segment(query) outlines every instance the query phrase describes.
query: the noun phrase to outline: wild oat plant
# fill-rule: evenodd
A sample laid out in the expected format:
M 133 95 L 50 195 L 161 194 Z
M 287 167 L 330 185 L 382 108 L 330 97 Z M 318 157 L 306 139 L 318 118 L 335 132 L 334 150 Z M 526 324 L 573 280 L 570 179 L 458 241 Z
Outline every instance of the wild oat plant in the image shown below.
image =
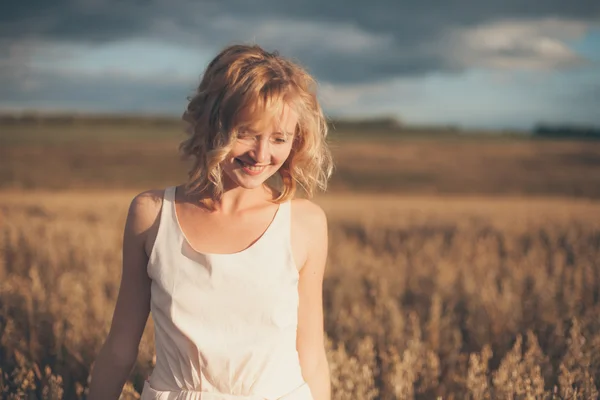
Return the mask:
M 330 216 L 330 253 L 324 287 L 325 323 L 334 399 L 597 399 L 600 376 L 600 203 L 570 200 L 417 198 L 337 196 L 318 199 Z M 119 285 L 121 233 L 130 194 L 90 193 L 64 193 L 56 195 L 0 194 L 0 397 L 8 399 L 85 399 L 94 356 L 106 337 Z M 138 361 L 123 392 L 122 399 L 138 399 L 144 378 L 151 372 L 154 363 L 152 325 L 150 319 L 140 347 Z

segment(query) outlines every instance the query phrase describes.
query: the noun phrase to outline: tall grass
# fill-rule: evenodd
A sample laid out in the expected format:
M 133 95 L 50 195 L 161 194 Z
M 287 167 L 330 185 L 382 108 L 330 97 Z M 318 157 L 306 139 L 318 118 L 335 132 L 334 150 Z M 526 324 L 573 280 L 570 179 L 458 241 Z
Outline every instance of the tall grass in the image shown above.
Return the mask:
M 600 370 L 600 203 L 571 200 L 420 198 L 339 196 L 319 198 L 330 219 L 330 252 L 324 288 L 327 343 L 335 399 L 590 399 L 598 397 Z M 108 329 L 120 279 L 120 251 L 122 226 L 130 194 L 64 192 L 51 195 L 34 192 L 22 194 L 0 194 L 0 389 L 1 398 L 84 399 L 92 363 Z M 141 342 L 138 361 L 122 397 L 135 399 L 153 365 L 153 338 L 151 319 Z

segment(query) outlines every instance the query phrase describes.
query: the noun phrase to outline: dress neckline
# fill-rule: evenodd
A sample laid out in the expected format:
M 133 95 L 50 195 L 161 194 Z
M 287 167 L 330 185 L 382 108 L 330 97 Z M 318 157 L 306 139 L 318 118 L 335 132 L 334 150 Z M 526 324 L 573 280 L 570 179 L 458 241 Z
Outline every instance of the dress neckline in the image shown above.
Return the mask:
M 194 248 L 184 232 L 182 228 L 177 214 L 175 197 L 176 199 L 176 188 L 174 185 L 171 189 L 172 194 L 168 200 L 171 202 L 171 213 L 172 213 L 174 222 L 178 231 L 189 248 L 195 253 L 202 256 L 209 257 L 239 256 L 251 250 L 267 237 L 279 218 L 281 213 L 283 203 L 279 203 L 276 212 L 265 230 L 248 246 L 238 251 L 229 253 L 219 253 L 201 252 Z

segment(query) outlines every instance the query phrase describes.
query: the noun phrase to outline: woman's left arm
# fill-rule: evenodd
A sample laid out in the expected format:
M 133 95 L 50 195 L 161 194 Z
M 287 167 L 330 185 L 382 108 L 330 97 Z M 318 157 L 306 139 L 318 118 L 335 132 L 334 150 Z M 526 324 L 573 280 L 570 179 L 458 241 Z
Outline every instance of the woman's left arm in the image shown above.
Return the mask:
M 311 390 L 314 400 L 331 400 L 330 371 L 325 349 L 324 317 L 323 306 L 323 281 L 328 249 L 328 235 L 327 220 L 325 214 L 321 208 L 312 203 L 306 210 L 307 218 L 303 219 L 305 241 L 306 245 L 306 260 L 300 271 L 299 286 L 299 309 L 297 339 L 297 345 L 303 377 Z

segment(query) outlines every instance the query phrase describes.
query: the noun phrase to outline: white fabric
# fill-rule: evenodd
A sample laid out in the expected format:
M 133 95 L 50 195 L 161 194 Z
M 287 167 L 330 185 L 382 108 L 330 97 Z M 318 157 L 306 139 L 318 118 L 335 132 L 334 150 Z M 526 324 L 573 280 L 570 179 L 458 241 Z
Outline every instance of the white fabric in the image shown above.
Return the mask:
M 298 309 L 298 272 L 291 249 L 290 234 L 291 221 L 290 202 L 282 203 L 268 228 L 260 238 L 249 248 L 233 254 L 206 254 L 195 251 L 185 237 L 178 222 L 174 204 L 175 187 L 169 187 L 165 191 L 157 235 L 147 268 L 151 281 L 151 310 L 155 329 L 156 365 L 142 392 L 141 400 L 313 400 L 308 385 L 303 381 L 296 345 Z

